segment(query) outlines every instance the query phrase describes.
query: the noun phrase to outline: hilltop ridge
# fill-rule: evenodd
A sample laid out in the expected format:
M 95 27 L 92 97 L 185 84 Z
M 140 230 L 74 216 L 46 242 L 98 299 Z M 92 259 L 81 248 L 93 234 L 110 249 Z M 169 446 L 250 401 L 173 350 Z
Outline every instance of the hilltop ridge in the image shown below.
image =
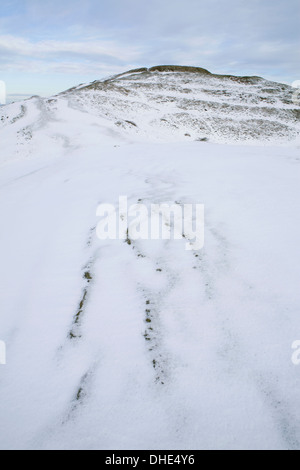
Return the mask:
M 8 133 L 11 135 L 10 146 L 14 152 L 20 144 L 29 154 L 38 140 L 48 140 L 65 148 L 71 148 L 81 145 L 80 136 L 91 135 L 91 139 L 100 145 L 105 142 L 156 142 L 209 141 L 217 143 L 283 143 L 296 142 L 299 136 L 300 108 L 293 101 L 293 88 L 287 85 L 269 81 L 259 77 L 238 77 L 230 75 L 214 74 L 203 68 L 168 65 L 148 68 L 138 68 L 86 84 L 81 84 L 50 98 L 33 97 L 27 100 L 2 107 L 0 111 L 0 132 L 4 130 L 6 141 Z

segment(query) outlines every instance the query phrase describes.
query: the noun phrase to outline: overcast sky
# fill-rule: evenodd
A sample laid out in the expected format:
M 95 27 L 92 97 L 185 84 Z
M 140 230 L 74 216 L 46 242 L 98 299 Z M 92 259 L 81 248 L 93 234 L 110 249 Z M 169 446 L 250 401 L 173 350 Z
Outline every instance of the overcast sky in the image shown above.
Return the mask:
M 26 94 L 50 95 L 82 82 L 87 82 L 139 66 L 149 66 L 161 64 L 174 64 L 200 66 L 216 73 L 227 73 L 239 75 L 257 75 L 287 83 L 300 79 L 299 49 L 300 43 L 300 0 L 79 0 L 0 0 L 0 80 L 5 80 L 9 95 Z

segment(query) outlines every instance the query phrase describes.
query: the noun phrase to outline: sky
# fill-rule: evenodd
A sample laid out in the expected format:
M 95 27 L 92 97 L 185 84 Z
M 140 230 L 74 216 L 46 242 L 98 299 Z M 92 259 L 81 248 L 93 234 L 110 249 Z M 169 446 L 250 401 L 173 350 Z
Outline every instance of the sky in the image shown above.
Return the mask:
M 9 100 L 35 95 L 49 96 L 81 83 L 86 83 L 137 67 L 150 67 L 154 65 L 189 65 L 203 67 L 215 73 L 225 73 L 239 75 L 258 75 L 273 80 L 291 84 L 300 78 L 300 0 L 118 0 L 0 0 L 0 81 L 5 81 Z

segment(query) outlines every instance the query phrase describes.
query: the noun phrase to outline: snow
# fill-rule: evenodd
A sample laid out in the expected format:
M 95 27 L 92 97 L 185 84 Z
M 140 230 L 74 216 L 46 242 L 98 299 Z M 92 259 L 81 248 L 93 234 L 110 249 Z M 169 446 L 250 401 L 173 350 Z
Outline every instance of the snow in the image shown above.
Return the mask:
M 121 132 L 106 118 L 72 108 L 61 98 L 55 114 L 46 109 L 43 100 L 35 98 L 25 102 L 26 115 L 0 130 L 0 214 L 2 225 L 0 236 L 0 340 L 5 341 L 7 350 L 6 365 L 0 367 L 0 449 L 300 449 L 300 369 L 292 363 L 292 343 L 299 338 L 300 275 L 299 242 L 300 158 L 296 140 L 285 145 L 257 142 L 250 145 L 174 141 L 154 142 Z M 175 202 L 205 204 L 205 246 L 200 252 L 185 251 L 186 240 L 138 240 L 129 245 L 123 240 L 99 240 L 96 236 L 97 208 L 100 203 L 117 204 L 120 195 L 127 195 L 129 204 Z M 19 113 L 20 103 L 4 108 L 10 119 Z M 28 141 L 17 132 L 28 126 L 33 136 Z

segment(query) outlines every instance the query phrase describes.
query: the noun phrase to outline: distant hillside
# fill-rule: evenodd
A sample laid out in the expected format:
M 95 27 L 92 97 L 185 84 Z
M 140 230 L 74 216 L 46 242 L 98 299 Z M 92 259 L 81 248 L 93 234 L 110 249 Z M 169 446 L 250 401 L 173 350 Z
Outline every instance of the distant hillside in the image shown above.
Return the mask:
M 177 66 L 158 66 L 150 68 L 140 68 L 70 89 L 51 98 L 33 97 L 27 100 L 1 107 L 0 114 L 0 131 L 5 128 L 5 155 L 8 159 L 8 149 L 14 153 L 19 152 L 19 146 L 29 154 L 36 148 L 37 140 L 45 145 L 48 140 L 63 149 L 81 146 L 81 135 L 91 135 L 91 142 L 97 143 L 123 141 L 133 142 L 138 141 L 163 142 L 192 141 L 196 140 L 227 143 L 240 142 L 283 143 L 294 141 L 299 135 L 300 108 L 292 100 L 294 89 L 290 86 L 269 81 L 259 77 L 237 77 L 229 75 L 216 75 L 202 68 Z

